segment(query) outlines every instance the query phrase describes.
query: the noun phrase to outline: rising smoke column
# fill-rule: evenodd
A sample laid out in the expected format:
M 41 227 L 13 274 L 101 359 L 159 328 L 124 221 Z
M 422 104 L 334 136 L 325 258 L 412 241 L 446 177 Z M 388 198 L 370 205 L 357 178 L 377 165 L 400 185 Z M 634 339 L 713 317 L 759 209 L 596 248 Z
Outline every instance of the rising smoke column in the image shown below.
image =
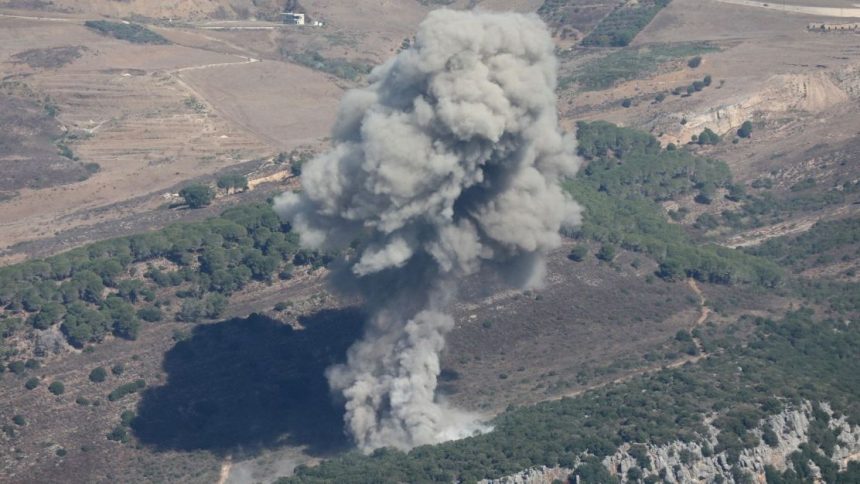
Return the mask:
M 284 193 L 276 200 L 275 209 L 300 234 L 303 247 L 318 249 L 344 248 L 359 239 L 358 248 L 333 268 L 332 284 L 342 292 L 362 295 L 371 316 L 363 338 L 349 350 L 346 363 L 328 368 L 330 387 L 345 398 L 347 428 L 363 451 L 389 446 L 405 449 L 465 436 L 477 427 L 473 418 L 434 399 L 440 366 L 439 354 L 454 323 L 448 311 L 455 295 L 457 280 L 484 267 L 497 270 L 519 286 L 535 285 L 542 278 L 545 254 L 560 245 L 560 229 L 578 223 L 580 210 L 559 184 L 578 169 L 574 140 L 560 131 L 556 113 L 556 62 L 552 40 L 538 16 L 435 10 L 421 23 L 414 46 L 372 70 L 368 87 L 348 91 L 341 103 L 331 150 L 303 166 L 302 193 Z

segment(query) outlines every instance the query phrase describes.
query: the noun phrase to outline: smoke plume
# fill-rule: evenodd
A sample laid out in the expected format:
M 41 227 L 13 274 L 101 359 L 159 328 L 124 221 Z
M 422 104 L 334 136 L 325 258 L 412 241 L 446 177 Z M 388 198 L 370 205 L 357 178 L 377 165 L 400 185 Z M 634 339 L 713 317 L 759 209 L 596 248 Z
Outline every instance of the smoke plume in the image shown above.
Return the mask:
M 333 133 L 333 149 L 303 166 L 302 193 L 285 193 L 276 200 L 276 210 L 300 234 L 303 247 L 318 249 L 348 248 L 345 257 L 333 266 L 332 283 L 338 291 L 362 295 L 371 315 L 364 337 L 349 350 L 346 363 L 329 368 L 327 375 L 332 389 L 345 398 L 347 428 L 362 451 L 390 445 L 402 449 L 462 437 L 481 427 L 471 415 L 448 407 L 434 395 L 440 370 L 439 354 L 454 323 L 448 311 L 456 294 L 457 280 L 484 267 L 498 271 L 514 284 L 531 287 L 540 282 L 546 253 L 560 245 L 559 229 L 579 223 L 580 209 L 559 185 L 563 178 L 574 175 L 579 166 L 573 139 L 559 131 L 556 109 L 556 62 L 552 40 L 538 16 L 435 10 L 421 23 L 414 45 L 373 70 L 367 87 L 350 91 L 343 97 Z

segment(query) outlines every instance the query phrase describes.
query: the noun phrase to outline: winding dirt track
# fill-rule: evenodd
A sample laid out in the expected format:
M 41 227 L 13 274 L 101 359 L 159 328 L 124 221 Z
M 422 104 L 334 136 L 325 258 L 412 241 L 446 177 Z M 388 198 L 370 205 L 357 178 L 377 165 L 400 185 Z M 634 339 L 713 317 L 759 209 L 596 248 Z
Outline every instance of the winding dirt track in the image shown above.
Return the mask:
M 564 394 L 548 400 L 558 400 L 562 398 L 579 396 L 587 392 L 611 385 L 628 381 L 638 376 L 653 373 L 666 368 L 676 368 L 684 365 L 688 363 L 695 363 L 711 355 L 704 352 L 700 340 L 694 337 L 693 341 L 698 350 L 698 354 L 685 356 L 667 364 L 660 364 L 652 365 L 633 370 L 613 379 L 593 384 Z M 687 281 L 691 289 L 699 297 L 699 315 L 697 319 L 690 327 L 690 331 L 704 324 L 712 310 L 705 305 L 706 300 L 696 281 L 692 278 Z

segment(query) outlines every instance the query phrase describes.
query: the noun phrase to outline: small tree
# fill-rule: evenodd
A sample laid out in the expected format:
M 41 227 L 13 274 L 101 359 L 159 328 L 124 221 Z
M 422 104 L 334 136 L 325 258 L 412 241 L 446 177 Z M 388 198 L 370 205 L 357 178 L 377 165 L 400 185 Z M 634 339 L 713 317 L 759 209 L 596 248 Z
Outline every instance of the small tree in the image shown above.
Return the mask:
M 102 367 L 97 367 L 90 372 L 89 376 L 89 380 L 95 383 L 99 383 L 105 381 L 107 375 L 107 371 Z
M 35 377 L 31 377 L 33 378 L 28 379 L 26 383 L 25 384 L 25 388 L 29 390 L 35 389 L 39 384 L 39 379 Z
M 113 374 L 118 376 L 123 374 L 125 369 L 124 365 L 121 363 L 117 363 L 110 369 Z
M 209 205 L 214 198 L 214 194 L 208 186 L 200 184 L 194 184 L 182 189 L 179 194 L 185 201 L 188 206 L 193 209 L 200 208 Z
M 741 138 L 749 138 L 751 134 L 753 127 L 752 123 L 749 121 L 745 121 L 737 131 L 737 135 Z
M 701 134 L 699 135 L 697 140 L 698 144 L 703 145 L 707 144 L 710 145 L 714 145 L 718 144 L 720 140 L 720 136 L 713 131 L 709 128 L 705 128 Z
M 53 394 L 58 396 L 63 394 L 65 390 L 64 384 L 62 382 L 58 381 L 54 381 L 49 385 L 48 390 Z
M 701 64 L 702 60 L 701 56 L 695 56 L 688 61 L 688 66 L 691 68 L 698 68 Z
M 628 97 L 621 102 L 622 107 L 627 108 L 631 107 L 632 103 L 632 102 Z

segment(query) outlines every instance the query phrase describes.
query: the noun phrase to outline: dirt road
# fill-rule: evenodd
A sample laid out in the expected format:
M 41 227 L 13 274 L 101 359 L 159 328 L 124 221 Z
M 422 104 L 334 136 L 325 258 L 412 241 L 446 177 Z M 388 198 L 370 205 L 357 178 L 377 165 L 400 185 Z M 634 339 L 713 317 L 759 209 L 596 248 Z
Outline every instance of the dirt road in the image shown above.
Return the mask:
M 848 18 L 860 18 L 860 8 L 825 7 L 788 5 L 778 2 L 764 2 L 748 0 L 717 0 L 719 2 L 750 7 L 765 8 L 771 10 L 789 13 L 827 17 Z

